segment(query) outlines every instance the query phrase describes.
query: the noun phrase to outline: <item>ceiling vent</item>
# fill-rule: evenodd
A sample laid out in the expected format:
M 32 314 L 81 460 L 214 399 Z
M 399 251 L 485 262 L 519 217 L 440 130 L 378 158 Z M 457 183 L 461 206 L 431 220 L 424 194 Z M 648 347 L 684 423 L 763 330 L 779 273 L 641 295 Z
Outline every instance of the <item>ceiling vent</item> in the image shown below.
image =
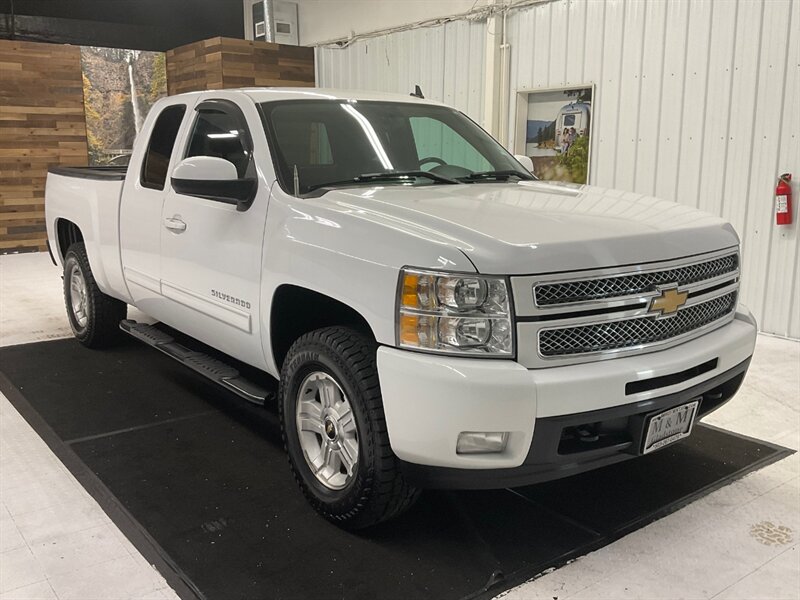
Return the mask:
M 298 7 L 296 3 L 277 0 L 244 0 L 245 37 L 252 40 L 273 42 L 291 45 L 299 45 L 298 22 Z

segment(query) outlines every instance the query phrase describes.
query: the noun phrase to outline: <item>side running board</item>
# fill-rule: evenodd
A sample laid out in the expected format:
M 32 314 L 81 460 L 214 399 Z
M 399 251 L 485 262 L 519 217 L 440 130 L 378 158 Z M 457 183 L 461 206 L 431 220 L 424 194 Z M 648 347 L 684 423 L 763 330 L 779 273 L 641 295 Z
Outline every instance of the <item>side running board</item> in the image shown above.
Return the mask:
M 241 376 L 237 369 L 207 354 L 193 350 L 178 342 L 167 333 L 155 326 L 141 323 L 127 319 L 120 322 L 120 329 L 137 339 L 157 349 L 200 374 L 252 403 L 263 406 L 267 400 L 274 398 L 274 393 Z

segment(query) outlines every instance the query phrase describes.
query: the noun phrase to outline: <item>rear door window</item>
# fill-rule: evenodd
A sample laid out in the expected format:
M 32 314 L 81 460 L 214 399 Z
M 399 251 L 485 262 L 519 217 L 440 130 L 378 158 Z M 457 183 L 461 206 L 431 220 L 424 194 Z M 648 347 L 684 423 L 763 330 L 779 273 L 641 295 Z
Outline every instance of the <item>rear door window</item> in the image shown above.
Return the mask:
M 181 104 L 169 106 L 163 109 L 155 122 L 144 158 L 140 180 L 142 186 L 157 190 L 163 190 L 167 176 L 170 160 L 179 128 L 186 110 L 186 106 Z

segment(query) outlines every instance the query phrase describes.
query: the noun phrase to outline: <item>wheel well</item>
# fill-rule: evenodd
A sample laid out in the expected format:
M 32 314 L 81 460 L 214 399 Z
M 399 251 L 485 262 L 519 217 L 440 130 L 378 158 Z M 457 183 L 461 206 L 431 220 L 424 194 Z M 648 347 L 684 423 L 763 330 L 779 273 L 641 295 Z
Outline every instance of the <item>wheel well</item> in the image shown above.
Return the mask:
M 276 291 L 273 299 L 270 318 L 271 332 L 271 346 L 276 365 L 280 368 L 293 342 L 306 333 L 320 328 L 338 325 L 351 327 L 374 340 L 374 335 L 371 328 L 362 315 L 347 305 L 326 295 L 301 287 L 286 284 L 279 287 Z
M 82 233 L 76 224 L 66 219 L 59 219 L 56 224 L 58 246 L 62 259 L 72 244 L 84 241 Z

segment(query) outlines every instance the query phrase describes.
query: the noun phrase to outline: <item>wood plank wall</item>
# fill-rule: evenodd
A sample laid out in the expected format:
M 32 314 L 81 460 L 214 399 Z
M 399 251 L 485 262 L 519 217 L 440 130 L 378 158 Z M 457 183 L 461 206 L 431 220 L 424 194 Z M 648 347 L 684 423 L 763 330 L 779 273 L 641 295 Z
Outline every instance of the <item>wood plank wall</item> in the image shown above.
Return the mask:
M 45 250 L 44 192 L 47 170 L 50 165 L 86 165 L 88 159 L 79 46 L 0 40 L 0 253 Z
M 50 165 L 86 165 L 88 159 L 79 46 L 0 40 L 0 253 L 43 250 L 47 247 L 44 215 L 44 193 L 47 170 Z M 314 53 L 312 48 L 290 46 L 217 37 L 178 48 L 167 53 L 168 89 L 170 94 L 199 90 L 254 86 L 314 86 Z
M 169 94 L 202 90 L 262 86 L 313 87 L 315 83 L 313 48 L 218 37 L 176 48 L 167 52 L 167 77 Z

